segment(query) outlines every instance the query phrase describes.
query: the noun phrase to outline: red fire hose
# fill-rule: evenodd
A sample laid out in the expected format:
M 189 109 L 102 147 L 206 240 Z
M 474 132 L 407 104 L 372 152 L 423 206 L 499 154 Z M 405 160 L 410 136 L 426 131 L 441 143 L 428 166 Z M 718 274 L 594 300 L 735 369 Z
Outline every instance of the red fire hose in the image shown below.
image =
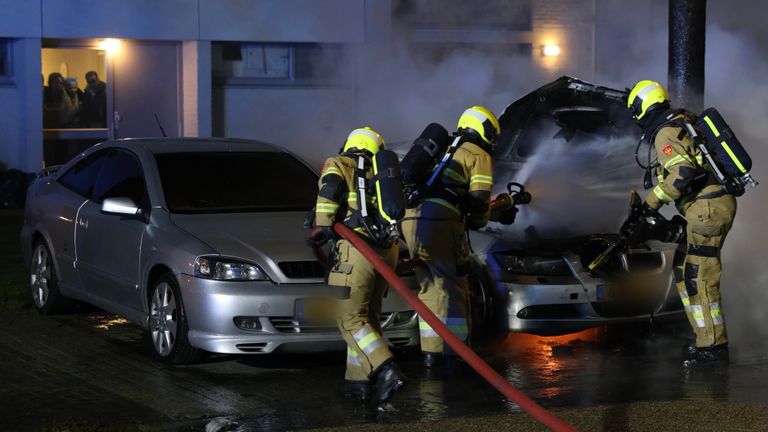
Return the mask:
M 530 415 L 547 427 L 556 432 L 567 431 L 575 431 L 575 429 L 549 412 L 519 391 L 494 370 L 447 328 L 441 320 L 419 300 L 396 274 L 366 242 L 349 228 L 337 222 L 333 227 L 334 231 L 347 240 L 362 254 L 369 260 L 381 275 L 414 309 L 443 339 L 454 351 L 458 354 L 478 373 L 510 400 L 514 402 Z

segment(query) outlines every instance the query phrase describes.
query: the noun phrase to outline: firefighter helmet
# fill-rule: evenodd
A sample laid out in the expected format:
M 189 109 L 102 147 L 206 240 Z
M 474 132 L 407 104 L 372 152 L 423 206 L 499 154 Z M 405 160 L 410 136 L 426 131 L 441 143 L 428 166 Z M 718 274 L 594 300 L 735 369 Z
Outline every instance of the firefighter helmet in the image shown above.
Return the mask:
M 648 80 L 641 80 L 632 89 L 629 94 L 627 102 L 627 107 L 631 112 L 635 119 L 640 120 L 645 116 L 647 112 L 662 107 L 669 107 L 669 97 L 667 92 L 661 84 L 657 82 Z
M 492 144 L 500 132 L 500 128 L 499 123 L 495 115 L 486 108 L 481 106 L 472 106 L 463 112 L 458 122 L 458 132 L 463 133 L 477 134 L 486 144 Z
M 376 154 L 379 150 L 384 149 L 385 143 L 380 134 L 371 128 L 366 126 L 366 127 L 355 129 L 349 135 L 342 149 L 342 153 L 361 151 L 367 151 L 371 156 Z

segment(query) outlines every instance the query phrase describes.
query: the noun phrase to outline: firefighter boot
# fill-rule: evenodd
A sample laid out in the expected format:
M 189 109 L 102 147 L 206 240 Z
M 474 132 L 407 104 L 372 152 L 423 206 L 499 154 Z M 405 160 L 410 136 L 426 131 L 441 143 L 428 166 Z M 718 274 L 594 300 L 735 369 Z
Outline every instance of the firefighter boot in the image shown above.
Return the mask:
M 729 363 L 729 356 L 727 343 L 710 347 L 699 347 L 692 350 L 690 348 L 684 359 L 683 364 L 684 367 L 690 367 L 705 363 L 712 363 L 716 362 L 725 365 Z
M 405 377 L 393 361 L 389 361 L 380 366 L 378 370 L 375 374 L 376 382 L 376 397 L 378 402 L 383 403 L 390 399 L 394 393 L 403 387 L 405 383 Z
M 350 398 L 354 398 L 362 401 L 366 401 L 370 399 L 371 395 L 371 387 L 369 381 L 361 381 L 345 380 L 342 392 L 343 395 Z

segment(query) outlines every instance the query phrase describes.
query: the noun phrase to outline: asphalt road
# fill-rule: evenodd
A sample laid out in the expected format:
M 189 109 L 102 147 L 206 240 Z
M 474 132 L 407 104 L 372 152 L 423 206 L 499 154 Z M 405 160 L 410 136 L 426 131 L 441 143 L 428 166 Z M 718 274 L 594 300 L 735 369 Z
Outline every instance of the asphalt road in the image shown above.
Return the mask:
M 417 351 L 397 351 L 398 362 L 409 378 L 409 384 L 393 399 L 392 410 L 381 413 L 375 406 L 344 399 L 339 393 L 344 369 L 344 351 L 310 355 L 213 356 L 196 365 L 168 366 L 155 360 L 140 328 L 92 308 L 82 307 L 70 315 L 40 316 L 26 299 L 24 271 L 15 238 L 21 218 L 21 211 L 4 211 L 0 213 L 0 375 L 0 431 L 280 431 L 284 430 L 363 431 L 528 431 L 545 429 L 465 366 L 429 375 L 422 369 Z M 684 322 L 682 326 L 599 329 L 561 338 L 544 338 L 527 335 L 509 335 L 479 345 L 479 354 L 513 385 L 578 429 L 586 431 L 768 431 L 768 360 L 740 357 L 738 345 L 732 349 L 732 365 L 723 368 L 707 367 L 687 371 L 680 367 L 681 346 L 687 341 L 689 331 Z
M 393 401 L 392 410 L 382 413 L 376 407 L 348 400 L 339 395 L 344 364 L 344 352 L 311 355 L 253 356 L 214 356 L 197 365 L 169 366 L 154 360 L 140 328 L 94 309 L 50 317 L 39 315 L 29 304 L 9 305 L 0 312 L 0 429 L 12 431 L 256 431 L 319 429 L 330 430 L 544 430 L 464 365 L 431 376 L 422 370 L 417 352 L 398 352 L 399 363 L 411 380 Z M 479 352 L 495 369 L 532 398 L 581 430 L 768 430 L 768 365 L 764 362 L 736 362 L 725 368 L 704 368 L 686 372 L 678 364 L 685 333 L 674 327 L 649 329 L 596 330 L 565 338 L 543 338 L 518 334 L 486 343 Z

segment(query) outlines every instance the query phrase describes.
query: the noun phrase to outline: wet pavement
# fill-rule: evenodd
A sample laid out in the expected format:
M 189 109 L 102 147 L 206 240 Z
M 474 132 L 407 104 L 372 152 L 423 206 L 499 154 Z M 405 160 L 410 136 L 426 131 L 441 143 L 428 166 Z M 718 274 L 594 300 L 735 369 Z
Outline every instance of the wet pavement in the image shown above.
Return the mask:
M 0 429 L 14 431 L 64 430 L 75 431 L 259 431 L 313 429 L 342 430 L 536 430 L 544 429 L 463 364 L 429 375 L 422 370 L 417 351 L 397 351 L 398 363 L 411 380 L 393 401 L 392 410 L 382 413 L 375 407 L 343 398 L 340 393 L 345 358 L 343 351 L 323 354 L 230 356 L 214 356 L 196 365 L 168 366 L 155 360 L 140 328 L 97 310 L 84 308 L 75 313 L 50 317 L 40 316 L 29 303 L 0 309 Z M 689 371 L 680 367 L 681 347 L 688 341 L 685 324 L 653 328 L 596 329 L 557 339 L 518 334 L 484 342 L 479 353 L 504 377 L 523 392 L 581 430 L 768 430 L 768 363 L 739 358 L 736 347 L 729 367 L 702 367 Z

